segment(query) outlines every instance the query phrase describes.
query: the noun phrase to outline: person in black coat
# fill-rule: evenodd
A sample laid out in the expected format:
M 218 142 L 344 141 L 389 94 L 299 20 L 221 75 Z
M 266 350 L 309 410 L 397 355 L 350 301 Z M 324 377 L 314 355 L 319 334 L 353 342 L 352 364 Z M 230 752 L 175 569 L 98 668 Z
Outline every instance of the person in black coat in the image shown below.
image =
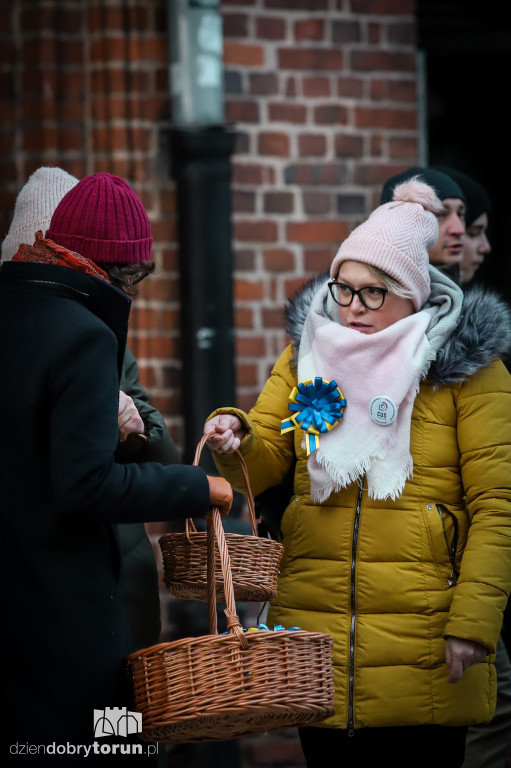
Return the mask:
M 152 545 L 143 523 L 118 525 L 117 535 L 121 557 L 121 585 L 134 649 L 140 649 L 158 643 L 161 634 L 160 591 L 157 565 Z M 167 465 L 180 462 L 178 450 L 172 439 L 162 414 L 152 405 L 141 383 L 137 361 L 127 345 L 125 352 L 120 382 L 119 405 L 119 435 L 115 459 L 121 463 L 155 461 Z M 61 168 L 53 166 L 42 166 L 32 173 L 17 196 L 11 224 L 1 246 L 2 262 L 10 261 L 17 252 L 21 244 L 32 244 L 39 229 L 44 235 L 50 224 L 54 211 L 66 193 L 75 187 L 79 180 Z M 184 528 L 184 521 L 175 521 L 171 527 Z M 129 288 L 131 299 L 136 295 L 137 285 Z
M 147 274 L 152 242 L 147 214 L 137 196 L 123 180 L 106 172 L 84 178 L 66 194 L 55 210 L 45 239 L 40 231 L 33 246 L 24 245 L 0 270 L 0 324 L 10 332 L 0 335 L 0 395 L 3 406 L 3 437 L 0 450 L 0 508 L 3 534 L 1 548 L 4 629 L 3 722 L 13 760 L 18 764 L 22 744 L 41 747 L 29 760 L 43 763 L 49 746 L 91 746 L 94 741 L 94 710 L 130 706 L 130 690 L 124 658 L 132 650 L 120 585 L 120 556 L 116 530 L 117 524 L 202 516 L 215 504 L 226 514 L 232 501 L 232 488 L 220 477 L 208 477 L 200 467 L 116 461 L 120 377 L 124 358 L 131 300 L 123 289 Z

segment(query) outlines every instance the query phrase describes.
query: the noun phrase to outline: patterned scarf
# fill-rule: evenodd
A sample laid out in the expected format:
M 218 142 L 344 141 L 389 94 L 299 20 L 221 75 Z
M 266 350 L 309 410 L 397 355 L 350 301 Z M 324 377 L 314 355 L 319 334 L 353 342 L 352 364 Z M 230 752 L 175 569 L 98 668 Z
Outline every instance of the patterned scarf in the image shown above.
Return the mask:
M 110 283 L 111 281 L 107 273 L 96 264 L 90 260 L 80 255 L 58 245 L 52 241 L 44 238 L 41 229 L 35 233 L 35 241 L 33 245 L 21 244 L 16 254 L 13 256 L 12 261 L 53 264 L 54 265 L 66 267 L 83 272 Z

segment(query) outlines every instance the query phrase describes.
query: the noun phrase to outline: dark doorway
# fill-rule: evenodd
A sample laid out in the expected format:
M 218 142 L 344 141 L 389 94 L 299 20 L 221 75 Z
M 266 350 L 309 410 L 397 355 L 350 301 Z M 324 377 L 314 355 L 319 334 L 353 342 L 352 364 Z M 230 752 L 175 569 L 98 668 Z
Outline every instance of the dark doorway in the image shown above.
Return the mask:
M 476 274 L 475 281 L 488 283 L 497 288 L 511 304 L 511 196 L 510 192 L 511 150 L 508 101 L 510 97 L 508 83 L 511 66 L 511 22 L 501 3 L 494 0 L 474 2 L 470 0 L 417 0 L 418 46 L 425 54 L 427 86 L 428 165 L 441 164 L 457 168 L 480 182 L 486 189 L 492 201 L 489 235 L 492 251 Z

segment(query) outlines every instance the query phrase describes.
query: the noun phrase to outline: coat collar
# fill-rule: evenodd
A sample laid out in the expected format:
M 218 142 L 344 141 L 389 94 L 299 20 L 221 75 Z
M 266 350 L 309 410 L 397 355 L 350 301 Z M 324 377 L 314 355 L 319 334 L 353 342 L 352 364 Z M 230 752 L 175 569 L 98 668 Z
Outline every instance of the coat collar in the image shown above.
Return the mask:
M 464 380 L 486 366 L 497 358 L 507 359 L 511 351 L 511 310 L 505 301 L 495 292 L 480 285 L 476 285 L 465 292 L 458 326 L 438 353 L 428 372 L 428 377 L 436 386 Z M 295 294 L 286 307 L 286 330 L 293 346 L 293 365 L 296 366 L 303 327 L 314 295 L 329 275 L 325 273 L 310 280 Z
M 106 324 L 116 335 L 118 342 L 118 360 L 119 372 L 121 371 L 127 339 L 129 314 L 132 302 L 130 298 L 114 286 L 96 277 L 65 267 L 48 264 L 10 261 L 2 264 L 0 271 L 0 282 L 14 282 L 21 287 L 72 299 L 81 303 Z

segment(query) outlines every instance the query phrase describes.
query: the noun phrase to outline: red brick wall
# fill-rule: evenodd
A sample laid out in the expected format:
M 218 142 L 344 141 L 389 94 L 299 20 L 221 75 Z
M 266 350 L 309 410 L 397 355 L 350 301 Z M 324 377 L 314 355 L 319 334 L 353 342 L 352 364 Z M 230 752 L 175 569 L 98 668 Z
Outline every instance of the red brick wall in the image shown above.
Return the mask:
M 58 165 L 78 177 L 105 170 L 126 178 L 142 199 L 150 217 L 155 240 L 154 255 L 159 276 L 146 282 L 131 317 L 131 344 L 141 365 L 141 374 L 155 405 L 164 412 L 178 442 L 180 437 L 178 373 L 179 365 L 179 319 L 174 186 L 161 145 L 165 130 L 170 127 L 165 3 L 161 0 L 99 2 L 75 0 L 18 0 L 6 3 L 0 31 L 1 52 L 0 73 L 2 117 L 0 129 L 1 216 L 1 233 L 8 230 L 16 193 L 35 169 L 42 165 Z
M 226 85 L 226 119 L 241 132 L 234 161 L 233 183 L 238 404 L 250 408 L 272 365 L 285 344 L 282 305 L 306 277 L 327 268 L 341 240 L 369 212 L 377 200 L 380 185 L 391 173 L 418 160 L 415 24 L 413 3 L 383 0 L 345 2 L 266 0 L 225 0 L 222 4 Z
M 223 0 L 226 120 L 239 132 L 233 163 L 233 226 L 237 402 L 247 410 L 253 403 L 271 367 L 286 343 L 282 309 L 287 299 L 306 278 L 327 268 L 341 240 L 377 203 L 380 185 L 391 174 L 418 161 L 417 88 L 414 1 L 404 0 Z M 104 170 L 124 176 L 142 198 L 152 223 L 157 274 L 144 283 L 132 314 L 130 343 L 140 365 L 142 379 L 154 403 L 165 415 L 175 441 L 181 444 L 179 312 L 174 180 L 170 178 L 167 131 L 171 126 L 165 0 L 2 0 L 0 71 L 0 199 L 1 233 L 8 229 L 16 195 L 32 171 L 42 165 L 58 165 L 79 177 Z M 250 765 L 297 766 L 301 764 L 295 741 L 284 739 L 247 742 Z M 155 541 L 162 527 L 149 526 Z

